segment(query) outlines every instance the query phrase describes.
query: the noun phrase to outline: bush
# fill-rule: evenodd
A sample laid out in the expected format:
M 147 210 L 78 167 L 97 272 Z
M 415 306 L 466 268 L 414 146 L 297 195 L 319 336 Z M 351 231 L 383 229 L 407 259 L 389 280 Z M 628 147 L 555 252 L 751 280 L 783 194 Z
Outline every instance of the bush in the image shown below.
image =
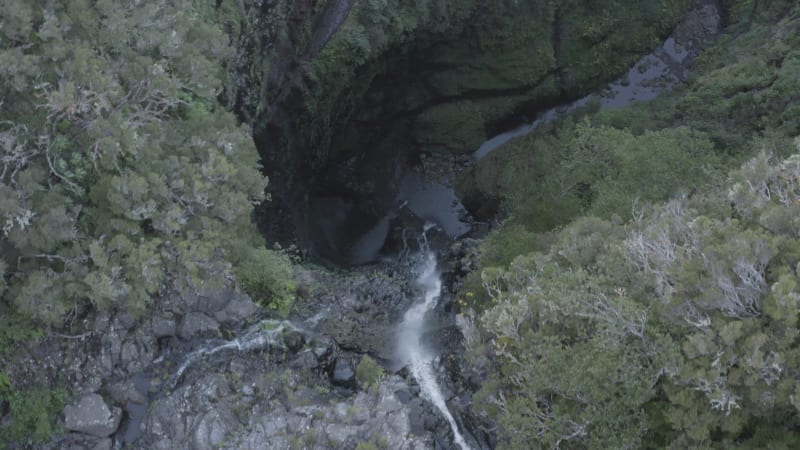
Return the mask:
M 238 281 L 247 293 L 256 301 L 264 306 L 276 311 L 279 316 L 287 317 L 295 299 L 296 285 L 293 278 L 293 267 L 290 259 L 284 252 L 262 248 L 257 248 L 252 250 L 249 256 L 239 264 L 236 270 Z
M 538 244 L 537 235 L 526 230 L 524 226 L 517 224 L 504 224 L 503 226 L 489 234 L 485 240 L 481 243 L 481 263 L 483 267 L 492 266 L 506 266 L 517 256 L 528 253 L 538 249 Z
M 377 386 L 378 381 L 383 377 L 384 373 L 383 368 L 377 364 L 374 360 L 367 355 L 364 355 L 356 368 L 356 377 L 359 383 L 363 387 L 368 387 Z
M 0 372 L 0 405 L 7 404 L 8 414 L 9 423 L 0 430 L 0 449 L 4 443 L 33 444 L 46 442 L 56 430 L 56 417 L 63 408 L 67 393 L 62 389 L 32 388 L 20 391 L 14 391 L 8 377 Z

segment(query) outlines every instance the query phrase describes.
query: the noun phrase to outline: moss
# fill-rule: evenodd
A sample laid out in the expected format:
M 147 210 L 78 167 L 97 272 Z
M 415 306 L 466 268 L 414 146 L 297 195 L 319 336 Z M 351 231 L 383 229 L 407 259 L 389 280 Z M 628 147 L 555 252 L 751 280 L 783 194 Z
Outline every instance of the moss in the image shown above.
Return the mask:
M 431 66 L 444 67 L 431 75 L 428 84 L 440 95 L 445 97 L 443 103 L 427 110 L 416 120 L 415 133 L 418 142 L 428 145 L 434 144 L 456 152 L 473 152 L 494 130 L 494 125 L 511 117 L 555 103 L 560 99 L 575 97 L 623 72 L 644 52 L 652 48 L 670 31 L 688 4 L 685 0 L 657 4 L 628 1 L 606 1 L 601 4 L 575 1 L 557 7 L 551 2 L 528 1 L 486 23 L 480 23 L 467 29 L 468 39 L 436 45 L 424 55 Z
M 355 450 L 376 450 L 387 449 L 389 445 L 387 439 L 381 433 L 376 433 L 367 441 L 362 442 L 358 444 L 355 448 Z

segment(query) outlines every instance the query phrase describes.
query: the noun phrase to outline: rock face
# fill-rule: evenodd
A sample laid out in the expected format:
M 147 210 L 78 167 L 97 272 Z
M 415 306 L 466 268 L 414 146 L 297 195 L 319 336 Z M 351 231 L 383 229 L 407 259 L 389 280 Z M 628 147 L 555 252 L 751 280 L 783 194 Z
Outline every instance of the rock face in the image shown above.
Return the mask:
M 115 432 L 119 426 L 122 415 L 121 408 L 115 407 L 110 409 L 101 396 L 97 394 L 89 394 L 84 396 L 75 404 L 66 406 L 64 411 L 65 425 L 67 429 L 93 435 L 99 437 L 105 437 L 109 436 Z
M 178 330 L 178 335 L 183 339 L 190 339 L 194 337 L 207 337 L 215 335 L 218 331 L 219 327 L 219 323 L 213 319 L 202 313 L 198 312 L 191 312 L 185 316 L 182 320 Z
M 363 224 L 376 224 L 390 211 L 407 159 L 425 152 L 471 153 L 483 140 L 550 106 L 577 98 L 619 75 L 669 33 L 690 4 L 690 0 L 671 0 L 654 5 L 650 0 L 575 0 L 570 2 L 449 0 L 426 2 L 387 1 L 377 8 L 373 2 L 270 1 L 261 8 L 243 11 L 245 36 L 237 75 L 240 115 L 249 119 L 271 179 L 272 208 L 287 210 L 299 209 L 293 220 L 285 214 L 284 230 L 312 227 L 304 222 L 312 211 L 309 201 L 332 192 L 353 202 L 353 214 L 364 216 Z
M 145 424 L 145 433 L 131 447 L 137 449 L 169 450 L 188 449 L 250 449 L 279 448 L 348 449 L 365 442 L 379 443 L 383 449 L 428 449 L 434 446 L 434 433 L 446 433 L 446 424 L 437 419 L 431 409 L 425 415 L 433 421 L 424 428 L 412 429 L 411 413 L 418 410 L 407 407 L 396 398 L 395 391 L 406 389 L 406 381 L 396 376 L 384 379 L 376 389 L 345 397 L 327 391 L 323 384 L 308 386 L 313 380 L 303 375 L 276 376 L 275 372 L 268 370 L 261 374 L 253 376 L 237 372 L 242 378 L 234 382 L 216 374 L 205 375 L 190 385 L 185 385 L 151 406 L 151 412 Z
M 346 387 L 355 387 L 356 381 L 356 376 L 353 364 L 348 360 L 339 358 L 335 363 L 331 377 L 334 384 Z
M 260 449 L 267 448 L 352 449 L 361 444 L 370 443 L 378 448 L 407 450 L 449 447 L 453 437 L 448 423 L 434 407 L 423 400 L 416 382 L 403 370 L 393 374 L 391 369 L 372 386 L 359 388 L 354 364 L 368 348 L 377 361 L 385 363 L 393 358 L 393 328 L 414 296 L 411 281 L 416 276 L 402 263 L 387 263 L 341 272 L 310 270 L 303 277 L 308 293 L 297 309 L 316 311 L 312 317 L 295 317 L 292 322 L 266 320 L 229 340 L 217 338 L 200 339 L 195 336 L 186 344 L 192 347 L 156 360 L 151 381 L 158 393 L 151 397 L 141 422 L 141 433 L 123 443 L 131 449 Z M 129 385 L 119 385 L 114 391 L 119 399 L 131 399 Z M 471 437 L 473 448 L 488 448 L 486 437 Z M 457 388 L 447 390 L 447 398 L 454 398 Z M 438 367 L 443 377 L 448 376 L 444 367 Z

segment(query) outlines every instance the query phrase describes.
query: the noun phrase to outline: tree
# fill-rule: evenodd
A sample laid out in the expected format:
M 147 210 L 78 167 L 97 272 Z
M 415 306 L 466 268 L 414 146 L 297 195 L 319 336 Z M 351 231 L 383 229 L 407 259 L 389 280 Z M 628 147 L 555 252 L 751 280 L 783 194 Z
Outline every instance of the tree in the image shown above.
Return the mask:
M 790 448 L 797 438 L 794 428 L 800 422 L 796 365 L 800 358 L 798 321 L 800 254 L 793 217 L 800 180 L 796 154 L 782 161 L 761 155 L 731 173 L 728 187 L 633 210 L 633 219 L 624 225 L 585 216 L 554 233 L 546 250 L 519 256 L 507 267 L 484 268 L 482 276 L 493 305 L 482 313 L 479 321 L 482 337 L 471 336 L 472 342 L 484 342 L 491 366 L 483 368 L 489 377 L 475 397 L 474 409 L 498 422 L 501 446 L 514 449 L 525 446 L 587 448 L 673 447 Z
M 261 243 L 250 220 L 253 204 L 263 200 L 266 180 L 259 172 L 258 157 L 248 131 L 216 102 L 227 76 L 224 66 L 233 55 L 225 36 L 216 26 L 198 19 L 191 1 L 132 3 L 104 0 L 91 4 L 78 0 L 57 3 L 6 0 L 4 9 L 15 24 L 3 27 L 0 57 L 13 64 L 5 65 L 0 92 L 4 106 L 0 119 L 0 223 L 3 233 L 0 244 L 9 256 L 7 301 L 36 319 L 56 326 L 69 314 L 89 305 L 98 308 L 122 308 L 141 313 L 155 295 L 227 283 L 233 276 L 232 266 L 247 258 L 246 248 Z

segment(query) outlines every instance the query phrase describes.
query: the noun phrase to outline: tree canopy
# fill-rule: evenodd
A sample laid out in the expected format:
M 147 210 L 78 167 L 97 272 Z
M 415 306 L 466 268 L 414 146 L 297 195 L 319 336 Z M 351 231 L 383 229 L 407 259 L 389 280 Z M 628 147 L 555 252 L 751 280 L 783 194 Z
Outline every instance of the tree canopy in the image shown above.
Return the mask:
M 142 311 L 156 294 L 224 283 L 232 274 L 232 265 L 244 259 L 257 236 L 250 218 L 253 204 L 265 200 L 266 179 L 260 174 L 258 156 L 248 130 L 216 101 L 228 76 L 225 66 L 234 55 L 226 36 L 218 27 L 199 18 L 191 1 L 124 2 L 71 0 L 66 2 L 5 0 L 2 6 L 5 18 L 0 33 L 0 103 L 0 217 L 4 302 L 38 323 L 56 325 L 85 307 Z
M 800 253 L 798 197 L 800 193 L 800 139 L 796 154 L 782 160 L 762 153 L 731 174 L 725 187 L 640 209 L 626 225 L 591 217 L 580 218 L 555 234 L 550 247 L 517 257 L 507 267 L 483 268 L 482 281 L 492 300 L 479 321 L 483 339 L 473 340 L 471 355 L 484 355 L 474 361 L 495 367 L 473 405 L 476 411 L 498 420 L 504 448 L 521 448 L 532 442 L 544 448 L 740 447 L 758 448 L 768 441 L 773 448 L 795 448 L 800 440 L 797 427 L 800 422 L 800 385 L 797 381 Z

